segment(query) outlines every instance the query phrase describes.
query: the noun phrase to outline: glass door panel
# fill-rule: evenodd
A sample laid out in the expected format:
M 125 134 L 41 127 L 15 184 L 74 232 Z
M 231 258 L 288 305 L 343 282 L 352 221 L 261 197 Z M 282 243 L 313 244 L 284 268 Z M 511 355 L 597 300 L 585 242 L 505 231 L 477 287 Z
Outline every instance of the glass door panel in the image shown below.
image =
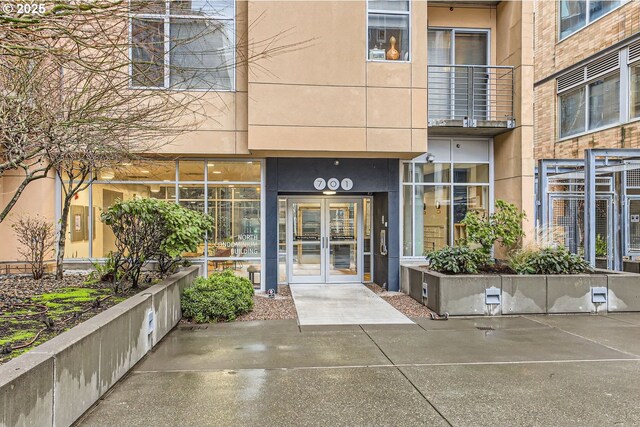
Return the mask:
M 323 246 L 323 205 L 322 200 L 290 200 L 289 209 L 291 226 L 290 239 L 290 281 L 294 283 L 313 282 L 318 283 L 323 281 L 323 265 L 324 261 Z
M 360 257 L 361 247 L 359 230 L 361 210 L 360 202 L 352 201 L 328 200 L 328 250 L 327 281 L 337 282 L 346 281 L 360 281 Z

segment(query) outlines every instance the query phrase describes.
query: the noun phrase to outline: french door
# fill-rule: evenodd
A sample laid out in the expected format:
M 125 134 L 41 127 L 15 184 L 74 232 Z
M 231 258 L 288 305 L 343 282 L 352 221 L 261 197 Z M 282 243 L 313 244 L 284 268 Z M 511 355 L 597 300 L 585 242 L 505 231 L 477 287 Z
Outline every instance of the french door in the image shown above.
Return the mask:
M 287 229 L 288 275 L 290 283 L 342 283 L 362 281 L 363 260 L 363 207 L 361 198 L 323 197 L 310 197 L 306 198 L 289 198 L 287 209 Z

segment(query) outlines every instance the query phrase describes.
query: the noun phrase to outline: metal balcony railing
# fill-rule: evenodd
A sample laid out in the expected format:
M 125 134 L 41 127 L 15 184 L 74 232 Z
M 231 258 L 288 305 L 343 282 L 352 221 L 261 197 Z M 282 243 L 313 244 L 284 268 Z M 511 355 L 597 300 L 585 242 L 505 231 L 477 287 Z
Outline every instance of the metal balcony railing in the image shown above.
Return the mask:
M 515 127 L 514 118 L 514 67 L 502 66 L 441 65 L 428 65 L 428 121 L 430 127 L 448 127 L 511 128 Z

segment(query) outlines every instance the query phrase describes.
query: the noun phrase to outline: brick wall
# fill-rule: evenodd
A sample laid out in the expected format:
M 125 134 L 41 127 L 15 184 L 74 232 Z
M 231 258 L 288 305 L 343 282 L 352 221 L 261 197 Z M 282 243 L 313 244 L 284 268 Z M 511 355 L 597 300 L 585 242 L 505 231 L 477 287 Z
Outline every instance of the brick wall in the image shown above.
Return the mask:
M 584 148 L 607 148 L 640 147 L 640 123 L 636 122 L 562 141 L 557 141 L 557 103 L 555 78 L 541 84 L 541 81 L 554 73 L 563 71 L 580 61 L 600 52 L 613 45 L 635 34 L 640 33 L 640 2 L 633 0 L 561 41 L 557 41 L 558 24 L 557 1 L 538 1 L 536 5 L 535 28 L 535 57 L 534 78 L 536 85 L 534 92 L 534 122 L 535 126 L 534 145 L 534 155 L 536 160 L 542 158 L 582 158 Z
M 535 46 L 536 50 L 535 63 L 535 82 L 543 79 L 551 74 L 571 66 L 581 60 L 598 53 L 610 46 L 640 32 L 640 2 L 633 0 L 561 41 L 557 41 L 558 18 L 556 1 L 538 1 L 536 8 L 536 30 Z

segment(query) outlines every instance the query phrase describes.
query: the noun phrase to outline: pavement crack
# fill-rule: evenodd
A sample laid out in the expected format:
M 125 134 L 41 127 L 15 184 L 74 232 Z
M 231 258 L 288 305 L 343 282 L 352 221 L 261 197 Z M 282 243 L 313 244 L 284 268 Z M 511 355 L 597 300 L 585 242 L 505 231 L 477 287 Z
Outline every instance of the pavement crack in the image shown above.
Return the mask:
M 398 366 L 394 363 L 386 353 L 371 336 L 360 324 L 360 327 L 364 333 L 379 350 L 391 364 L 408 382 L 414 389 L 441 418 L 445 421 L 448 426 L 453 427 L 451 423 L 444 415 L 429 399 Z

